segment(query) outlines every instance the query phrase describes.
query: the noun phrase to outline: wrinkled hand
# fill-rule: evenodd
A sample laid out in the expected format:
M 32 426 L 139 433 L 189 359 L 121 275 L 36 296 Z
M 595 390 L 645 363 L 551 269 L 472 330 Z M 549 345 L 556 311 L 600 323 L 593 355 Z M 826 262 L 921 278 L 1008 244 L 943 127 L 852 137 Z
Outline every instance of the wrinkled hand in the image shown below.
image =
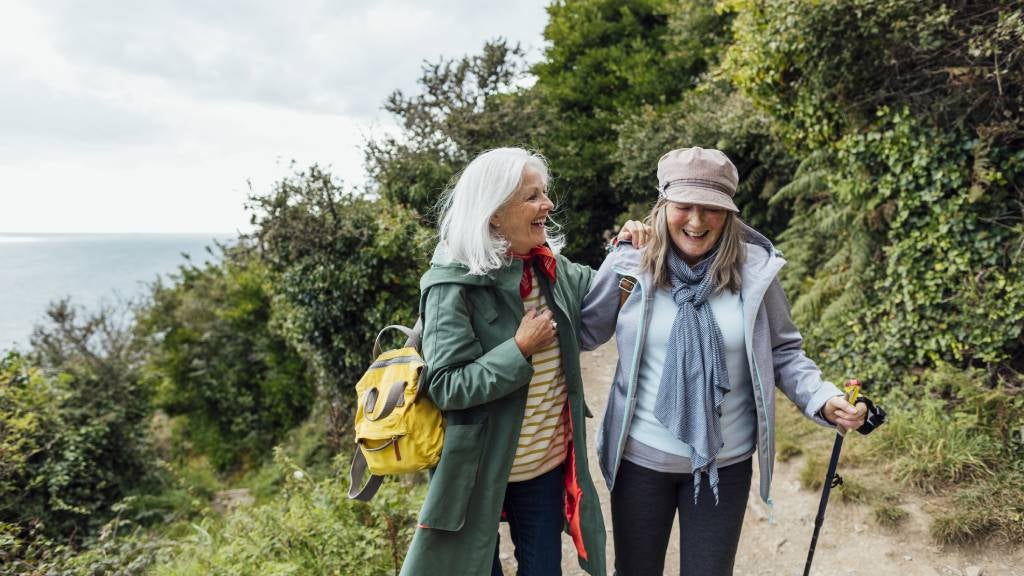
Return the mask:
M 556 324 L 553 318 L 553 314 L 549 309 L 539 312 L 534 307 L 526 311 L 514 337 L 517 345 L 524 357 L 527 358 L 554 342 L 556 335 Z
M 642 248 L 652 236 L 651 227 L 639 221 L 631 220 L 627 220 L 621 227 L 617 237 L 619 241 L 629 241 L 637 248 Z
M 867 412 L 867 406 L 863 402 L 852 406 L 843 396 L 837 396 L 829 399 L 826 403 L 822 410 L 822 414 L 827 421 L 839 428 L 842 433 L 849 430 L 855 430 L 861 427 L 865 420 Z

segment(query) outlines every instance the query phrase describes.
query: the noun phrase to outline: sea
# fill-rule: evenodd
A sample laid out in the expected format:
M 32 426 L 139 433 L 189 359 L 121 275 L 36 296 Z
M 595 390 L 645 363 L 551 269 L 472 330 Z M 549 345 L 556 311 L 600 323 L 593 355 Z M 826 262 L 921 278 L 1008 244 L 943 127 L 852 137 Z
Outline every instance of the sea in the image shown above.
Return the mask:
M 116 305 L 145 298 L 152 283 L 161 277 L 166 277 L 187 262 L 185 254 L 196 264 L 218 261 L 220 252 L 214 244 L 232 242 L 236 237 L 229 234 L 0 234 L 0 353 L 9 349 L 26 349 L 34 326 L 45 321 L 45 313 L 50 303 L 66 298 L 86 311 L 93 311 L 104 305 Z

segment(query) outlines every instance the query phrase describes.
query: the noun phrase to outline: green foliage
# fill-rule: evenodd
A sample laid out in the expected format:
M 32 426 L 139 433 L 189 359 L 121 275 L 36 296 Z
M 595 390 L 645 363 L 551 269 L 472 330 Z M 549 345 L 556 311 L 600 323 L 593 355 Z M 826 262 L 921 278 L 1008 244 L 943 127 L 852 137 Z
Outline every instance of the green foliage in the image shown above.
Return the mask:
M 1022 7 L 996 0 L 954 3 L 940 1 L 856 0 L 845 2 L 822 2 L 815 0 L 724 0 L 721 7 L 737 12 L 734 29 L 735 41 L 729 48 L 724 64 L 734 81 L 758 105 L 782 122 L 787 143 L 801 151 L 814 150 L 871 121 L 877 108 L 906 106 L 942 126 L 957 122 L 1005 124 L 1020 132 L 1019 120 L 1024 96 L 1019 87 L 1024 78 L 1024 21 Z M 1004 114 L 1018 118 L 1008 121 Z
M 997 543 L 1019 546 L 1024 540 L 1024 493 L 1020 490 L 1024 482 L 1024 473 L 1019 470 L 1005 470 L 986 482 L 967 483 L 954 496 L 952 506 L 936 514 L 929 529 L 932 538 L 942 544 L 960 545 L 965 544 Z
M 147 370 L 158 383 L 158 403 L 175 419 L 175 428 L 180 434 L 179 451 L 187 447 L 207 455 L 218 468 L 224 470 L 264 457 L 285 432 L 301 422 L 309 413 L 317 390 L 303 360 L 284 338 L 273 331 L 272 280 L 264 265 L 248 253 L 249 247 L 242 244 L 233 248 L 224 248 L 223 261 L 199 266 L 184 264 L 166 285 L 160 281 L 153 287 L 152 302 L 140 316 L 140 327 L 154 343 Z
M 222 520 L 211 517 L 194 525 L 194 534 L 179 543 L 168 563 L 156 567 L 152 574 L 159 576 L 261 574 L 301 574 L 374 575 L 397 572 L 415 527 L 416 514 L 423 497 L 422 487 L 410 489 L 395 482 L 386 482 L 370 504 L 347 499 L 347 484 L 339 480 L 340 473 L 317 480 L 299 467 L 291 466 L 286 485 L 280 496 L 265 505 L 238 510 Z
M 141 348 L 127 326 L 126 310 L 106 309 L 84 316 L 66 300 L 54 304 L 47 310 L 48 323 L 38 326 L 33 333 L 31 354 L 26 357 L 11 353 L 0 361 L 0 457 L 0 519 L 15 537 L 52 538 L 73 544 L 79 544 L 111 516 L 111 506 L 152 477 L 151 458 L 146 432 L 150 395 L 140 376 Z
M 411 97 L 398 90 L 389 96 L 383 107 L 400 121 L 402 132 L 400 136 L 387 135 L 367 142 L 365 153 L 366 164 L 377 193 L 387 199 L 414 209 L 421 215 L 429 214 L 443 191 L 462 167 L 478 154 L 488 149 L 505 146 L 537 147 L 547 124 L 535 98 L 529 97 L 529 91 L 519 86 L 525 75 L 524 53 L 518 46 L 509 46 L 503 39 L 484 44 L 481 54 L 425 65 L 419 82 L 423 92 Z
M 419 224 L 415 212 L 383 199 L 375 200 L 348 193 L 326 173 L 315 166 L 282 181 L 268 194 L 252 198 L 257 239 L 264 259 L 275 275 L 275 304 L 282 309 L 282 328 L 287 336 L 319 370 L 328 395 L 346 405 L 352 404 L 351 389 L 371 360 L 372 344 L 380 328 L 396 323 L 412 326 L 418 314 L 419 279 L 430 261 L 430 232 Z M 348 414 L 339 416 L 347 426 Z
M 893 415 L 885 434 L 879 437 L 878 451 L 891 460 L 897 477 L 927 492 L 939 493 L 951 484 L 990 480 L 1002 471 L 1024 462 L 1024 442 L 1019 436 L 1020 426 L 1024 425 L 1024 397 L 1007 395 L 1003 390 L 988 388 L 986 374 L 978 370 L 962 372 L 947 365 L 922 375 L 925 387 L 915 394 L 915 388 L 904 388 L 887 395 L 886 402 Z
M 902 525 L 909 517 L 909 513 L 904 509 L 898 506 L 883 503 L 879 503 L 872 508 L 872 516 L 876 523 L 887 528 L 896 528 Z
M 644 217 L 657 197 L 656 169 L 659 158 L 667 151 L 684 146 L 696 146 L 719 149 L 726 153 L 737 167 L 740 183 L 735 198 L 745 222 L 772 238 L 786 227 L 789 217 L 788 203 L 769 203 L 781 186 L 792 177 L 794 163 L 774 138 L 772 119 L 752 106 L 749 100 L 724 80 L 709 79 L 686 93 L 679 102 L 658 108 L 648 105 L 626 119 L 618 126 L 619 136 L 613 157 L 617 165 L 611 181 L 628 199 L 643 199 Z
M 680 6 L 664 0 L 582 0 L 555 2 L 548 7 L 550 18 L 544 34 L 549 43 L 544 59 L 532 69 L 538 78 L 533 92 L 556 119 L 543 140 L 542 151 L 549 157 L 557 182 L 556 194 L 561 208 L 557 217 L 568 235 L 567 255 L 583 261 L 597 264 L 603 251 L 599 239 L 630 202 L 643 202 L 653 198 L 647 187 L 638 198 L 612 186 L 618 123 L 647 106 L 657 106 L 676 101 L 707 67 L 707 49 L 691 50 L 687 42 L 724 26 L 710 11 L 711 1 L 689 1 Z M 670 24 L 670 16 L 692 14 L 691 23 L 702 25 L 693 36 L 676 41 Z M 647 165 L 642 174 L 651 174 L 654 165 Z
M 911 119 L 907 113 L 881 111 L 873 130 L 842 138 L 829 162 L 819 161 L 822 187 L 812 186 L 799 201 L 805 205 L 782 238 L 781 247 L 796 264 L 783 271 L 784 284 L 795 294 L 794 317 L 806 330 L 813 351 L 827 366 L 847 374 L 858 374 L 887 386 L 899 380 L 900 371 L 951 362 L 961 366 L 1007 364 L 1020 352 L 1024 308 L 1024 278 L 1019 264 L 1023 214 L 1015 207 L 1024 179 L 1024 153 L 954 132 L 942 132 Z

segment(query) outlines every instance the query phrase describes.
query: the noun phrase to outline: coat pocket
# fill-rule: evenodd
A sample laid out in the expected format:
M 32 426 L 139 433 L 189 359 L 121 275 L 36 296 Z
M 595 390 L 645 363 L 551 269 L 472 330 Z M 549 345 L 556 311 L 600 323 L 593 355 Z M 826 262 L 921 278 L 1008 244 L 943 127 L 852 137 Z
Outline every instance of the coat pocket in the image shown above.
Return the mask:
M 440 460 L 431 477 L 427 495 L 420 514 L 419 524 L 421 528 L 455 531 L 460 530 L 465 522 L 466 515 L 479 471 L 480 461 L 485 443 L 484 435 L 486 423 L 464 424 L 453 424 L 449 423 L 445 431 L 445 438 Z

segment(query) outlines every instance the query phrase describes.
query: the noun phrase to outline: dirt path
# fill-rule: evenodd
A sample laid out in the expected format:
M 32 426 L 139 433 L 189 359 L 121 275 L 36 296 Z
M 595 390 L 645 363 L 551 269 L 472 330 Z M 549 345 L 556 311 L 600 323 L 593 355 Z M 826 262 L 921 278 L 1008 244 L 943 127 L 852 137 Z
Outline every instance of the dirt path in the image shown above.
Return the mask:
M 816 551 L 812 574 L 819 576 L 1024 576 L 1024 551 L 970 550 L 944 550 L 932 545 L 927 532 L 928 520 L 919 501 L 909 496 L 903 506 L 912 516 L 898 531 L 883 531 L 870 518 L 870 507 L 831 501 Z M 774 523 L 769 523 L 765 509 L 757 493 L 757 465 L 734 572 L 738 576 L 777 576 L 802 574 L 820 494 L 799 489 L 798 475 L 802 462 L 796 458 L 788 462 L 776 464 L 773 483 Z M 593 446 L 597 426 L 606 404 L 608 389 L 617 359 L 613 342 L 595 351 L 583 354 L 582 364 L 588 404 L 596 417 L 587 421 L 591 469 L 598 489 L 608 531 L 607 555 L 610 575 L 614 564 L 609 496 L 596 464 Z M 574 548 L 568 536 L 563 535 L 563 574 L 570 576 L 586 574 L 578 567 Z M 506 525 L 502 524 L 502 563 L 507 575 L 515 574 L 515 560 Z M 678 575 L 678 536 L 674 534 L 669 547 L 665 575 Z

